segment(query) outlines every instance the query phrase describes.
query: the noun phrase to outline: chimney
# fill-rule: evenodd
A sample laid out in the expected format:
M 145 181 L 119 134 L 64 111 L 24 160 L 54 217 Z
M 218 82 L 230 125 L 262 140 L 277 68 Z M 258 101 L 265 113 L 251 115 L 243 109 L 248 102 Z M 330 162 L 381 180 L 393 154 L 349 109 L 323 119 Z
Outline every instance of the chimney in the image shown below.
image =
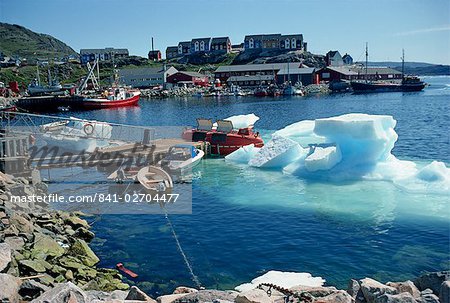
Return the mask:
M 152 36 L 151 40 L 152 48 L 152 53 L 154 50 L 154 40 Z

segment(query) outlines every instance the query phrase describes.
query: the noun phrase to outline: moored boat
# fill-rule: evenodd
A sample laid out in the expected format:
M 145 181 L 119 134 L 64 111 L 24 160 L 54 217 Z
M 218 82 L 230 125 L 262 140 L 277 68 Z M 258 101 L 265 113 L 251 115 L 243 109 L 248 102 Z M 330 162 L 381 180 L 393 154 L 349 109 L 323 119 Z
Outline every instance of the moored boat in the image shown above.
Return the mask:
M 197 128 L 187 130 L 183 132 L 183 139 L 194 142 L 198 142 L 201 141 L 210 143 L 211 149 L 211 153 L 220 156 L 225 156 L 233 152 L 243 146 L 254 144 L 255 147 L 262 147 L 264 143 L 263 139 L 260 137 L 258 132 L 254 132 L 253 127 L 253 123 L 257 121 L 259 118 L 255 116 L 256 120 L 252 123 L 245 125 L 239 125 L 243 126 L 236 129 L 233 125 L 233 122 L 229 120 L 218 120 L 216 128 L 210 119 L 197 119 Z
M 112 87 L 99 96 L 87 96 L 82 99 L 79 106 L 85 109 L 97 109 L 118 107 L 131 106 L 137 105 L 139 101 L 140 97 L 140 91 L 129 89 L 122 87 Z
M 173 186 L 173 182 L 171 176 L 167 172 L 160 168 L 153 166 L 147 166 L 140 169 L 138 173 L 136 178 L 143 187 L 145 191 L 151 194 L 158 194 L 171 193 Z
M 175 181 L 184 181 L 192 176 L 192 169 L 199 164 L 205 153 L 201 150 L 197 149 L 193 146 L 189 144 L 177 144 L 169 149 L 167 156 L 158 163 L 162 168 L 170 173 L 172 177 L 176 176 L 179 180 Z

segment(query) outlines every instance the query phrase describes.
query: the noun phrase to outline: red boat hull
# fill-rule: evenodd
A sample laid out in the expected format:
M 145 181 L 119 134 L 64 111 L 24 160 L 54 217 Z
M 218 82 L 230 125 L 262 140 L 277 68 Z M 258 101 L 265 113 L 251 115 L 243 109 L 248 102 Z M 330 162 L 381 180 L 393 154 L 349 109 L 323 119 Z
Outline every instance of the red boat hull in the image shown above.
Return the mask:
M 129 98 L 120 100 L 109 100 L 105 98 L 93 99 L 86 98 L 81 101 L 82 102 L 81 106 L 86 109 L 96 109 L 113 108 L 117 107 L 134 106 L 138 104 L 140 97 L 139 93 Z
M 264 142 L 258 133 L 253 133 L 252 131 L 245 129 L 241 129 L 238 131 L 234 131 L 230 133 L 224 133 L 213 131 L 208 132 L 194 129 L 192 130 L 188 130 L 183 133 L 183 139 L 196 142 L 201 141 L 209 142 L 211 146 L 211 153 L 216 155 L 225 156 L 235 151 L 241 147 L 246 146 L 252 144 L 256 147 L 264 147 Z M 248 132 L 246 134 L 242 133 L 244 130 Z

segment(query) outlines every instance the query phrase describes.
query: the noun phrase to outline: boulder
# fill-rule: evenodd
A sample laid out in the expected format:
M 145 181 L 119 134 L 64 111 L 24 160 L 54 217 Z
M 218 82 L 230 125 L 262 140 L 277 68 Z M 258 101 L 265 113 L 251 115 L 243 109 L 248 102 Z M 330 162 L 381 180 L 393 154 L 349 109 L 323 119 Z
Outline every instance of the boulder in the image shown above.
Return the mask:
M 58 243 L 58 242 L 51 237 L 50 236 L 39 233 L 35 233 L 35 239 L 33 249 L 33 253 L 31 254 L 35 255 L 41 252 L 46 254 L 49 256 L 54 257 L 58 257 L 64 254 L 64 250 Z
M 445 281 L 450 280 L 450 271 L 442 271 L 440 272 L 434 272 L 426 274 L 425 274 L 414 280 L 414 283 L 420 291 L 422 291 L 428 288 L 432 290 L 434 294 L 438 295 L 440 290 L 441 284 Z
M 65 255 L 60 258 L 59 258 L 58 262 L 62 267 L 71 269 L 76 270 L 78 270 L 85 267 L 81 262 L 80 260 L 75 257 Z M 57 272 L 60 273 L 62 272 Z
M 316 287 L 306 286 L 298 285 L 300 286 L 295 286 L 289 289 L 291 291 L 300 293 L 305 292 L 309 293 L 310 294 L 315 297 L 324 297 L 337 292 L 339 291 L 334 287 Z
M 32 280 L 25 280 L 20 287 L 19 292 L 20 296 L 25 300 L 31 300 L 39 296 L 46 291 L 48 291 L 50 288 L 36 281 Z
M 46 272 L 46 269 L 44 265 L 40 262 L 36 260 L 20 260 L 19 263 L 20 272 L 25 275 L 29 275 Z
M 234 291 L 229 291 L 209 290 L 202 290 L 193 293 L 185 294 L 179 294 L 179 296 L 186 295 L 181 298 L 174 301 L 177 302 L 199 302 L 197 303 L 206 302 L 213 302 L 217 300 L 230 301 L 234 301 L 238 294 L 238 292 Z M 165 303 L 164 301 L 159 303 Z
M 92 241 L 92 240 L 95 236 L 95 234 L 87 229 L 83 227 L 81 227 L 77 229 L 74 234 L 75 237 L 82 239 L 88 242 Z
M 364 294 L 362 292 L 361 287 L 358 281 L 353 279 L 351 279 L 348 284 L 347 288 L 347 292 L 357 303 L 361 302 L 365 302 Z
M 9 244 L 5 243 L 0 243 L 0 272 L 3 272 L 8 266 L 11 261 L 11 248 Z
M 417 302 L 422 303 L 439 303 L 441 302 L 437 296 L 433 294 L 425 294 L 419 298 Z
M 366 278 L 359 281 L 361 288 L 364 297 L 368 303 L 377 303 L 376 299 L 381 296 L 385 294 L 394 294 L 398 291 L 393 287 L 390 287 L 370 278 Z
M 401 282 L 388 282 L 386 285 L 393 287 L 397 289 L 398 293 L 408 292 L 409 293 L 415 298 L 421 297 L 420 296 L 420 292 L 417 288 L 412 281 L 408 280 L 409 281 Z
M 318 300 L 318 302 L 327 303 L 351 303 L 355 302 L 354 299 L 346 292 L 341 290 L 324 297 L 323 297 Z
M 73 216 L 69 216 L 64 219 L 64 222 L 69 225 L 75 230 L 81 227 L 83 227 L 87 229 L 90 227 L 86 220 L 79 218 L 78 216 L 72 215 Z
M 272 298 L 267 295 L 266 291 L 256 288 L 251 290 L 245 291 L 237 295 L 234 302 L 237 303 L 273 303 L 273 302 Z
M 156 303 L 156 301 L 146 294 L 136 286 L 132 286 L 125 299 L 126 300 L 142 301 L 147 302 Z
M 197 289 L 183 286 L 181 286 L 177 287 L 174 291 L 173 294 L 182 294 L 198 292 L 198 290 Z
M 16 251 L 21 251 L 23 248 L 25 244 L 24 238 L 15 236 L 13 237 L 6 237 L 4 241 L 5 243 L 9 244 L 10 248 Z
M 173 294 L 169 295 L 165 295 L 157 297 L 157 299 L 156 299 L 158 303 L 168 303 L 177 302 L 177 300 L 181 299 L 187 296 L 189 294 Z M 182 300 L 183 302 L 187 302 L 189 301 Z M 179 301 L 181 302 L 181 300 Z
M 90 267 L 95 265 L 100 261 L 99 259 L 84 240 L 78 239 L 74 241 L 74 243 L 69 249 L 69 254 L 76 257 L 77 258 L 82 261 L 83 264 Z
M 450 281 L 444 281 L 441 285 L 441 286 L 439 294 L 439 299 L 440 299 L 442 303 L 450 303 Z
M 40 296 L 32 301 L 32 303 L 70 303 L 87 303 L 87 297 L 85 293 L 78 287 L 70 282 L 61 284 L 57 284 L 54 288 L 49 290 L 45 292 Z
M 406 293 L 396 294 L 390 294 L 386 293 L 376 298 L 374 302 L 377 303 L 417 303 L 416 299 L 409 293 L 405 292 Z
M 19 295 L 18 293 L 21 282 L 17 277 L 7 274 L 2 274 L 4 273 L 0 274 L 0 302 L 8 302 L 12 303 L 19 302 Z
M 19 231 L 19 232 L 29 234 L 33 233 L 34 229 L 34 227 L 32 223 L 28 220 L 22 216 L 21 216 L 16 213 L 14 213 L 10 218 L 10 224 L 15 226 Z

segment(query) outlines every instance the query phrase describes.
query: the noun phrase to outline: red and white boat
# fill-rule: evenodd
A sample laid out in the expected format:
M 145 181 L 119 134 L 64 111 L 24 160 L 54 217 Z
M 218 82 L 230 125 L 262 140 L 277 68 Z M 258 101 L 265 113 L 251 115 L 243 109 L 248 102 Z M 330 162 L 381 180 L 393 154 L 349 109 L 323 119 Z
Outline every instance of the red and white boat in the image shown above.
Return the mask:
M 211 146 L 211 153 L 216 155 L 225 156 L 235 151 L 241 147 L 252 144 L 256 147 L 264 147 L 264 140 L 260 137 L 258 132 L 254 132 L 253 125 L 248 125 L 248 126 L 235 129 L 231 120 L 218 120 L 215 127 L 213 124 L 211 119 L 197 119 L 197 128 L 187 130 L 183 132 L 183 139 L 194 142 L 209 142 Z
M 141 94 L 139 90 L 135 90 L 122 87 L 112 87 L 99 96 L 93 96 L 95 97 L 87 96 L 82 98 L 80 106 L 86 109 L 97 109 L 118 107 L 131 106 L 137 105 Z

